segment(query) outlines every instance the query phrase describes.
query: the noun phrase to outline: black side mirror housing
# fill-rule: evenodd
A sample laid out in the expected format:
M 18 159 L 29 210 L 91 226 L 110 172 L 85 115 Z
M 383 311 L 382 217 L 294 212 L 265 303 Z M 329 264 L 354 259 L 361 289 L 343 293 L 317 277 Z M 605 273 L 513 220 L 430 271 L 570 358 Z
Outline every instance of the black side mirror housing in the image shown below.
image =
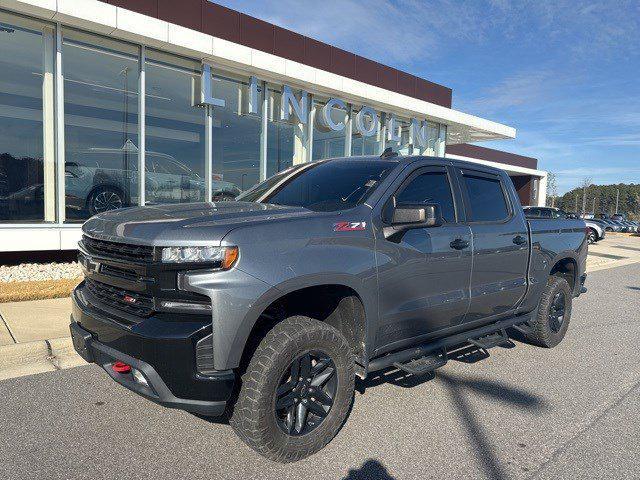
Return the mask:
M 394 208 L 392 216 L 392 225 L 396 226 L 409 225 L 413 225 L 423 227 L 428 227 L 437 226 L 439 223 L 439 209 L 437 205 L 399 205 Z
M 400 204 L 393 207 L 390 220 L 391 226 L 385 228 L 385 237 L 389 237 L 410 229 L 436 227 L 443 224 L 439 205 L 435 204 Z

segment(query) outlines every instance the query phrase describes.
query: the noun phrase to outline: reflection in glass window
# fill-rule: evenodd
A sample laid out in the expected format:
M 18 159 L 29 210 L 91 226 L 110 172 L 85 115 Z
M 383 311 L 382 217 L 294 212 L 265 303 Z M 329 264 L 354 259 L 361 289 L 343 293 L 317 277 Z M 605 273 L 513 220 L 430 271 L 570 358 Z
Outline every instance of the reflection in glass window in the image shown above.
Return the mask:
M 43 122 L 42 101 L 43 77 L 43 41 L 41 32 L 6 23 L 0 18 L 0 222 L 40 221 L 44 220 Z
M 85 219 L 92 215 L 113 209 L 137 204 L 138 123 L 137 119 L 138 97 L 138 47 L 74 31 L 64 31 L 63 51 L 65 144 L 66 153 L 65 172 L 66 218 L 70 221 Z
M 213 107 L 212 111 L 213 119 L 212 141 L 213 145 L 213 178 L 212 191 L 213 201 L 234 199 L 241 191 L 246 190 L 260 181 L 260 132 L 261 126 L 260 107 L 258 114 L 244 114 L 248 109 L 248 97 L 249 91 L 248 78 L 240 80 L 214 75 L 212 87 L 214 96 L 225 101 L 225 107 Z M 261 92 L 259 92 L 258 105 L 261 105 Z
M 386 147 L 391 147 L 393 151 L 403 155 L 410 155 L 412 152 L 409 142 L 410 138 L 410 120 L 395 118 L 394 121 L 395 133 L 399 135 L 399 140 L 395 141 L 386 139 Z M 390 123 L 387 118 L 387 132 L 390 132 Z
M 277 187 L 273 193 L 266 196 L 261 202 L 280 205 L 299 206 L 315 211 L 336 211 L 349 209 L 365 201 L 368 195 L 375 189 L 388 173 L 396 167 L 396 163 L 392 161 L 385 162 L 377 161 L 345 159 L 346 160 L 327 160 L 308 164 L 286 176 L 286 181 Z M 247 199 L 254 196 L 247 194 Z
M 194 106 L 193 92 L 200 76 L 200 63 L 182 59 L 153 51 L 147 51 L 147 60 L 145 69 L 146 93 L 145 194 L 147 204 L 205 201 L 205 123 L 206 109 Z
M 442 218 L 448 222 L 455 222 L 455 213 L 453 199 L 448 176 L 445 172 L 428 172 L 417 176 L 408 184 L 396 198 L 397 204 L 435 204 L 440 206 Z
M 296 164 L 306 162 L 306 139 L 307 125 L 301 124 L 293 113 L 290 116 L 289 122 L 280 120 L 280 107 L 282 95 L 278 86 L 268 86 L 268 101 L 269 109 L 267 135 L 267 178 Z M 298 96 L 301 92 L 295 92 Z
M 371 136 L 363 136 L 357 131 L 356 118 L 357 112 L 353 111 L 353 130 L 351 154 L 355 156 L 368 155 L 379 155 L 382 151 L 382 132 L 380 119 L 379 115 L 376 116 L 377 120 L 377 128 L 375 133 Z M 369 129 L 374 120 L 368 115 L 364 116 L 365 129 Z
M 321 120 L 322 110 L 326 102 L 314 102 L 316 111 L 316 118 L 314 124 L 313 141 L 312 156 L 313 160 L 338 157 L 343 157 L 345 153 L 345 140 L 346 128 L 343 127 L 340 131 L 333 130 L 323 125 Z M 333 123 L 345 125 L 347 120 L 348 114 L 346 110 L 336 107 L 332 107 L 330 113 Z

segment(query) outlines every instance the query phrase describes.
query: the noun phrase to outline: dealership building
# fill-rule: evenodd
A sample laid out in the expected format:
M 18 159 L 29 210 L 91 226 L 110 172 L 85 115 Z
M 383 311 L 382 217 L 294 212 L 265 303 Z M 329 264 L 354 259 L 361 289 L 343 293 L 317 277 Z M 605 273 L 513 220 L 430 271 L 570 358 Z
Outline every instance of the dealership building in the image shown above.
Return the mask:
M 227 200 L 277 172 L 297 164 L 330 157 L 379 154 L 389 147 L 403 155 L 420 154 L 461 159 L 502 168 L 510 174 L 523 204 L 543 205 L 546 197 L 546 172 L 537 169 L 537 159 L 477 146 L 474 142 L 516 138 L 514 128 L 453 109 L 451 89 L 205 0 L 0 0 L 0 251 L 68 250 L 76 248 L 82 222 L 94 213 L 125 206 L 177 202 Z

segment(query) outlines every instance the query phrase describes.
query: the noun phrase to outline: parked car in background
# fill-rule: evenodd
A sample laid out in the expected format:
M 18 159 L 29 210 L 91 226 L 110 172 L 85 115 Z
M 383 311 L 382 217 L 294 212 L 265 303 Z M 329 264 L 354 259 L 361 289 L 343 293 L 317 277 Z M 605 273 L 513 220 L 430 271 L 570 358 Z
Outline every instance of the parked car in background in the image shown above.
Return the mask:
M 618 220 L 611 220 L 613 224 L 617 226 L 618 228 L 619 229 L 615 231 L 621 232 L 625 232 L 629 229 L 628 228 L 622 221 Z
M 526 218 L 541 218 L 562 219 L 579 218 L 575 215 L 553 207 L 547 207 L 527 206 L 523 208 Z M 588 243 L 591 244 L 603 239 L 605 236 L 606 229 L 600 222 L 593 220 L 583 218 L 585 225 L 588 229 L 587 234 Z
M 136 204 L 138 199 L 137 186 L 138 179 L 137 160 L 137 151 L 128 151 L 124 149 L 100 148 L 91 148 L 70 155 L 65 165 L 65 191 L 67 207 L 81 211 L 87 211 L 92 215 L 119 208 Z M 205 200 L 205 180 L 196 172 L 170 155 L 147 150 L 145 160 L 146 204 L 197 202 Z M 232 200 L 242 192 L 236 185 L 223 181 L 213 180 L 213 201 Z
M 621 226 L 619 225 L 614 221 L 610 219 L 604 219 L 600 220 L 600 222 L 605 225 L 605 230 L 608 232 L 616 232 L 621 231 Z
M 625 225 L 627 233 L 635 233 L 638 231 L 638 227 L 637 226 L 634 222 L 626 220 L 625 220 L 621 222 Z

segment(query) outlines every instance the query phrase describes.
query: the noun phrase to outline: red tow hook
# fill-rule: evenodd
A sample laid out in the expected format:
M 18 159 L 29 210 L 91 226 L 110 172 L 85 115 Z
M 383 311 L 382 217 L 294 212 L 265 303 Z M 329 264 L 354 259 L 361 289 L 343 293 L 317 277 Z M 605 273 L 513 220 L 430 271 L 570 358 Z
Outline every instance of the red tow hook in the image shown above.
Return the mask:
M 132 368 L 131 366 L 120 361 L 116 361 L 112 366 L 112 370 L 117 373 L 123 374 L 127 374 L 131 373 Z

